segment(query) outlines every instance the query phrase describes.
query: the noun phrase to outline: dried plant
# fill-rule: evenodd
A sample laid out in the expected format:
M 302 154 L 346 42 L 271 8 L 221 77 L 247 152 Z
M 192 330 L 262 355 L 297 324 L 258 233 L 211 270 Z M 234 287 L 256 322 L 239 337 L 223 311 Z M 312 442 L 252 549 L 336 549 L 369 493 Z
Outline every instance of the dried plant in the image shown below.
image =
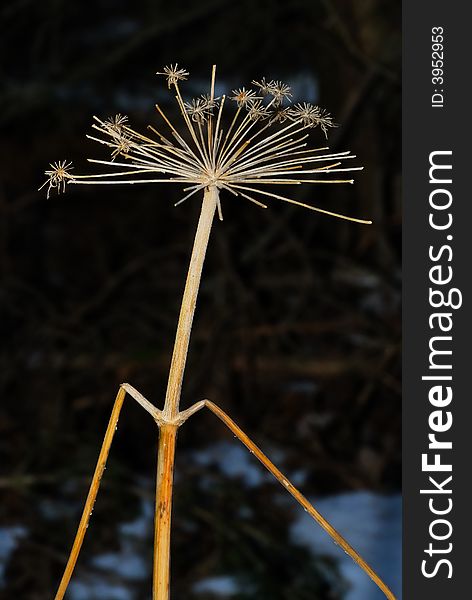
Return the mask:
M 292 95 L 289 86 L 280 82 L 253 81 L 260 94 L 244 87 L 233 91 L 229 99 L 237 104 L 228 131 L 223 131 L 222 120 L 226 97 L 214 98 L 214 73 L 211 94 L 183 102 L 178 82 L 187 78 L 188 72 L 173 65 L 158 73 L 166 76 L 169 88 L 174 87 L 178 104 L 184 123 L 184 131 L 179 132 L 157 104 L 156 107 L 169 131 L 167 137 L 153 126 L 148 127 L 154 138 L 138 133 L 129 126 L 127 117 L 119 115 L 103 121 L 96 117 L 93 126 L 103 137 L 87 136 L 111 149 L 111 161 L 90 159 L 91 162 L 114 167 L 112 172 L 87 175 L 72 175 L 71 164 L 64 161 L 52 164 L 47 174 L 48 195 L 53 188 L 62 193 L 68 184 L 95 184 L 179 183 L 184 185 L 184 194 L 178 205 L 202 190 L 213 188 L 220 218 L 222 214 L 219 192 L 225 190 L 265 208 L 267 199 L 277 199 L 332 216 L 361 223 L 369 222 L 298 202 L 285 196 L 266 190 L 266 186 L 281 185 L 353 183 L 353 179 L 331 179 L 330 174 L 358 171 L 363 167 L 342 167 L 343 162 L 356 157 L 349 152 L 327 153 L 328 147 L 308 148 L 308 129 L 320 127 L 327 137 L 327 129 L 334 126 L 331 116 L 317 106 L 307 103 L 283 107 Z M 289 121 L 283 128 L 277 126 Z M 116 161 L 119 156 L 124 162 Z
M 169 579 L 171 516 L 175 447 L 178 428 L 193 414 L 206 407 L 216 415 L 277 479 L 283 486 L 372 579 L 389 599 L 394 598 L 392 592 L 354 549 L 319 513 L 221 408 L 208 400 L 198 402 L 186 410 L 180 410 L 181 390 L 194 314 L 204 260 L 215 213 L 223 219 L 220 192 L 228 192 L 228 197 L 245 199 L 262 208 L 267 208 L 265 202 L 276 199 L 337 218 L 367 224 L 372 222 L 319 208 L 270 191 L 274 185 L 327 184 L 353 183 L 353 179 L 335 179 L 330 175 L 357 171 L 363 167 L 344 167 L 344 162 L 356 158 L 349 152 L 330 153 L 328 147 L 309 148 L 308 144 L 309 130 L 319 127 L 327 138 L 328 128 L 335 126 L 331 116 L 319 107 L 307 103 L 290 105 L 292 94 L 289 86 L 278 81 L 253 81 L 255 90 L 242 87 L 233 91 L 230 97 L 215 98 L 215 66 L 212 71 L 209 94 L 187 101 L 182 98 L 179 83 L 187 79 L 189 73 L 175 65 L 166 66 L 158 75 L 166 76 L 168 88 L 174 90 L 183 125 L 182 131 L 176 128 L 159 105 L 155 105 L 167 132 L 150 125 L 147 136 L 129 127 L 127 117 L 119 115 L 104 121 L 96 117 L 93 126 L 100 136 L 87 136 L 111 149 L 110 160 L 89 160 L 113 168 L 109 172 L 86 175 L 72 174 L 72 164 L 65 161 L 53 163 L 46 173 L 47 196 L 54 189 L 60 194 L 69 184 L 98 185 L 176 183 L 183 186 L 183 196 L 178 205 L 201 191 L 203 199 L 183 296 L 163 409 L 158 409 L 129 384 L 122 384 L 116 398 L 74 544 L 55 599 L 62 600 L 69 583 L 88 525 L 126 392 L 152 415 L 159 427 L 158 466 L 157 471 L 153 584 L 153 600 L 169 600 Z M 233 102 L 233 113 L 224 130 L 224 108 Z

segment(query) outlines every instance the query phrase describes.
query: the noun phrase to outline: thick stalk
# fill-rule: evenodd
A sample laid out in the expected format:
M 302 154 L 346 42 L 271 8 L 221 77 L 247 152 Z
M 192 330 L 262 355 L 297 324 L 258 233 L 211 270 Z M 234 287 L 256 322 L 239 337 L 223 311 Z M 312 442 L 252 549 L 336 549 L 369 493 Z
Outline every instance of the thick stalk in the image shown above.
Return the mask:
M 165 402 L 160 427 L 156 492 L 154 561 L 153 580 L 153 600 L 169 600 L 170 592 L 170 537 L 174 460 L 181 390 L 196 303 L 205 256 L 218 198 L 218 189 L 212 186 L 205 191 L 187 276 L 180 312 L 169 376 Z
M 163 415 L 168 421 L 176 418 L 179 412 L 179 407 L 183 376 L 186 362 L 194 314 L 203 265 L 218 198 L 218 189 L 213 186 L 205 190 L 200 216 L 196 233 L 181 306 L 169 376 Z
M 153 600 L 168 600 L 170 596 L 170 538 L 173 483 L 175 448 L 178 425 L 162 424 L 160 428 L 158 451 L 158 462 L 156 492 L 155 519 L 154 556 L 153 573 Z

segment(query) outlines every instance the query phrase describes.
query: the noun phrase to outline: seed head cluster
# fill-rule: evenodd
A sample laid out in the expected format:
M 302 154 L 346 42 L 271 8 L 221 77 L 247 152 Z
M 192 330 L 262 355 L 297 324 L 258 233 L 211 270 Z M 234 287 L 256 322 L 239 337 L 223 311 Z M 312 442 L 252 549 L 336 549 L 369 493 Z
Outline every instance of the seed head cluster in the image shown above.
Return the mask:
M 274 185 L 354 183 L 352 179 L 334 179 L 331 174 L 352 172 L 363 168 L 344 166 L 345 162 L 356 157 L 349 152 L 329 152 L 328 146 L 312 147 L 308 146 L 309 130 L 319 128 L 327 138 L 328 129 L 335 126 L 331 115 L 316 105 L 305 102 L 292 105 L 292 89 L 283 82 L 263 79 L 252 82 L 253 88 L 242 87 L 235 89 L 227 96 L 215 97 L 215 66 L 212 71 L 209 93 L 184 101 L 179 84 L 188 78 L 189 73 L 176 64 L 164 67 L 158 74 L 166 78 L 168 88 L 174 91 L 181 119 L 180 126 L 174 125 L 159 105 L 155 105 L 161 122 L 158 126 L 149 126 L 145 135 L 130 127 L 127 116 L 119 114 L 104 121 L 95 116 L 93 127 L 99 134 L 88 137 L 107 147 L 110 153 L 109 160 L 88 159 L 89 161 L 112 168 L 109 172 L 87 175 L 72 174 L 72 164 L 65 161 L 52 163 L 46 173 L 47 179 L 41 188 L 47 186 L 47 196 L 53 190 L 64 192 L 68 184 L 135 184 L 174 183 L 182 186 L 184 194 L 178 204 L 211 186 L 227 191 L 234 197 L 241 197 L 267 209 L 266 200 L 276 199 L 340 218 L 363 223 L 370 222 L 319 208 L 273 192 Z M 218 213 L 222 219 L 222 211 L 218 193 Z

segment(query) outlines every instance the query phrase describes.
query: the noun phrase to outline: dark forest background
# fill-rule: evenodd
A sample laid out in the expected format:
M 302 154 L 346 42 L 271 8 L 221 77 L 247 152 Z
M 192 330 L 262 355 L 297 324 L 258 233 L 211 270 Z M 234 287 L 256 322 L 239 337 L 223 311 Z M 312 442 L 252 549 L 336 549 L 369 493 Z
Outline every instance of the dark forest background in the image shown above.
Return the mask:
M 393 0 L 326 0 L 162 2 L 20 0 L 2 3 L 0 111 L 0 330 L 1 334 L 0 415 L 0 533 L 17 526 L 16 544 L 0 572 L 0 598 L 52 599 L 68 554 L 118 384 L 128 381 L 158 406 L 162 403 L 183 285 L 199 208 L 197 197 L 174 209 L 180 190 L 167 186 L 69 188 L 64 196 L 37 192 L 50 161 L 72 159 L 77 173 L 94 171 L 85 158 L 105 156 L 101 148 L 87 139 L 93 115 L 128 114 L 136 129 L 158 120 L 152 106 L 157 99 L 173 110 L 163 81 L 154 72 L 175 61 L 189 70 L 192 90 L 206 84 L 213 62 L 218 64 L 218 83 L 231 90 L 263 76 L 288 81 L 300 94 L 328 109 L 341 126 L 330 132 L 330 148 L 355 152 L 364 171 L 357 174 L 355 186 L 304 187 L 292 191 L 295 199 L 375 221 L 371 227 L 340 221 L 274 201 L 266 212 L 232 197 L 223 199 L 224 222 L 214 224 L 196 316 L 183 395 L 184 406 L 206 397 L 221 405 L 289 476 L 304 472 L 302 491 L 312 497 L 354 490 L 398 491 L 400 486 L 400 30 L 400 4 Z M 235 574 L 253 591 L 230 597 L 270 599 L 343 598 L 345 591 L 334 560 L 312 557 L 288 536 L 296 508 L 269 479 L 254 487 L 241 476 L 230 477 L 217 460 L 194 460 L 208 448 L 228 448 L 234 439 L 211 414 L 200 413 L 184 426 L 179 436 L 173 545 L 173 599 L 221 597 L 195 588 L 195 581 L 221 573 Z M 138 518 L 144 501 L 152 502 L 157 432 L 149 416 L 130 400 L 126 403 L 92 522 L 77 569 L 78 580 L 102 580 L 126 587 L 128 596 L 94 595 L 105 600 L 150 598 L 150 572 L 123 578 L 93 558 L 123 547 L 123 524 Z M 141 559 L 150 566 L 153 533 L 142 538 Z

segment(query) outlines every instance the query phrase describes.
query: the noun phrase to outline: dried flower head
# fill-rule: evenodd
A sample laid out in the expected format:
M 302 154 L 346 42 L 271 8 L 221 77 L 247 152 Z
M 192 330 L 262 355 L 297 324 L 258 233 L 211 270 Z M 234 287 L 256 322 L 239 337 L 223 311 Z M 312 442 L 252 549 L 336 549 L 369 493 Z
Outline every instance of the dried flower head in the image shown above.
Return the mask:
M 128 123 L 128 118 L 126 115 L 122 115 L 118 113 L 114 116 L 107 119 L 104 123 L 105 127 L 109 129 L 110 131 L 120 135 L 122 133 L 123 127 Z
M 254 91 L 250 89 L 246 91 L 245 87 L 243 87 L 232 91 L 233 95 L 229 98 L 236 102 L 238 107 L 243 107 L 252 102 L 259 99 Z
M 209 115 L 213 110 L 213 109 L 218 107 L 218 102 L 220 101 L 220 97 L 212 98 L 210 94 L 203 94 L 200 98 L 204 108 L 208 113 Z
M 206 100 L 201 98 L 196 99 L 192 99 L 191 102 L 185 102 L 184 107 L 186 111 L 190 116 L 192 120 L 202 125 L 207 119 L 211 110 L 210 105 Z
M 320 116 L 320 108 L 315 105 L 310 104 L 312 103 L 303 102 L 303 104 L 297 104 L 289 109 L 289 113 L 291 120 L 294 121 L 301 120 L 303 124 L 309 127 L 314 127 L 318 125 L 318 120 Z
M 269 88 L 269 94 L 273 97 L 275 105 L 278 106 L 283 104 L 284 100 L 290 100 L 292 95 L 290 86 L 279 81 L 275 81 L 270 83 Z
M 209 94 L 184 103 L 178 83 L 187 78 L 188 72 L 176 65 L 163 69 L 169 87 L 173 87 L 184 127 L 177 128 L 168 118 L 160 106 L 156 105 L 163 127 L 149 126 L 150 133 L 146 135 L 130 128 L 126 117 L 119 115 L 105 121 L 96 118 L 93 127 L 100 135 L 96 137 L 87 136 L 112 150 L 112 160 L 89 160 L 91 162 L 112 167 L 112 171 L 99 174 L 72 176 L 67 170 L 71 167 L 65 161 L 51 165 L 52 170 L 46 170 L 48 190 L 64 191 L 66 184 L 137 184 L 170 183 L 182 185 L 184 194 L 179 203 L 208 188 L 229 191 L 233 197 L 241 197 L 266 208 L 261 199 L 276 199 L 329 215 L 363 223 L 371 223 L 313 206 L 273 192 L 273 185 L 283 185 L 353 183 L 353 179 L 333 179 L 331 174 L 357 171 L 363 167 L 344 167 L 343 162 L 355 158 L 350 152 L 330 153 L 327 147 L 308 147 L 308 129 L 319 126 L 326 135 L 328 127 L 334 126 L 331 115 L 307 103 L 298 104 L 292 108 L 283 108 L 282 103 L 291 96 L 290 88 L 284 83 L 263 80 L 254 83 L 260 91 L 259 96 L 243 87 L 233 91 L 231 98 L 239 105 L 226 125 L 224 115 L 225 95 L 218 104 L 215 95 L 215 66 L 213 70 Z M 217 193 L 218 211 L 222 219 L 220 197 Z M 122 161 L 115 160 L 119 156 L 123 157 Z
M 116 137 L 114 148 L 112 152 L 112 160 L 115 160 L 116 157 L 120 155 L 125 156 L 129 153 L 131 146 L 132 142 L 130 137 L 128 137 L 125 133 Z
M 275 82 L 271 80 L 272 81 L 268 82 L 266 80 L 264 76 L 260 81 L 253 80 L 251 83 L 259 88 L 259 93 L 264 97 L 270 95 L 273 89 Z
M 327 138 L 328 127 L 337 127 L 330 114 L 316 105 L 304 102 L 303 104 L 298 104 L 289 110 L 289 117 L 292 121 L 296 121 L 300 120 L 305 126 L 313 128 L 319 126 L 324 133 L 326 138 Z
M 156 72 L 157 75 L 162 75 L 166 76 L 167 80 L 168 88 L 170 89 L 172 85 L 176 84 L 180 81 L 186 80 L 190 74 L 184 69 L 179 69 L 177 62 L 175 65 L 165 66 L 162 72 Z
M 45 171 L 45 175 L 49 178 L 45 182 L 39 189 L 40 190 L 46 186 L 48 186 L 47 193 L 47 198 L 49 198 L 52 189 L 57 189 L 57 193 L 65 192 L 66 185 L 72 181 L 73 177 L 69 171 L 73 169 L 72 164 L 73 163 L 65 161 L 59 161 L 50 164 L 51 169 Z
M 287 119 L 291 119 L 291 109 L 290 107 L 282 108 L 281 106 L 276 108 L 275 112 L 271 115 L 271 121 L 275 123 L 284 123 Z
M 246 105 L 247 110 L 248 118 L 253 121 L 265 120 L 271 117 L 273 113 L 265 106 L 263 105 L 261 101 L 256 101 L 250 103 Z
M 328 128 L 333 128 L 338 126 L 334 123 L 333 119 L 329 112 L 324 109 L 320 109 L 320 113 L 318 119 L 318 124 L 324 133 L 326 138 L 328 137 Z

